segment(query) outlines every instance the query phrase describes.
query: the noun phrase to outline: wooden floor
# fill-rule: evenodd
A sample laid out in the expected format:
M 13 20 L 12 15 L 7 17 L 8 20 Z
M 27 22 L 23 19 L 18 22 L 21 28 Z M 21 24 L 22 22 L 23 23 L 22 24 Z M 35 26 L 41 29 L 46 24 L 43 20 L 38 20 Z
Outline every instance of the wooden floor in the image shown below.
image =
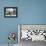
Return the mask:
M 21 39 L 20 44 L 19 46 L 46 46 L 46 42 L 42 41 L 36 41 L 32 42 L 31 40 L 25 41 L 27 40 L 22 40 Z
M 46 42 L 38 41 L 32 42 L 31 40 L 25 41 L 27 40 L 21 40 L 19 44 L 12 45 L 15 46 L 46 46 Z M 0 44 L 0 46 L 8 46 L 8 44 Z

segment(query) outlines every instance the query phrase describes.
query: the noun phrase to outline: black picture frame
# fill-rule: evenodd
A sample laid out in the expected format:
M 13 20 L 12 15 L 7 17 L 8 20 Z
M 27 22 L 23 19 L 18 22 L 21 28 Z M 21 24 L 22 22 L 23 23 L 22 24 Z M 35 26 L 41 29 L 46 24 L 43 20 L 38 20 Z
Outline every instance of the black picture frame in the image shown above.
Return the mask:
M 18 7 L 4 7 L 4 17 L 7 18 L 17 18 L 18 16 Z M 11 13 L 11 11 L 12 11 L 12 12 Z

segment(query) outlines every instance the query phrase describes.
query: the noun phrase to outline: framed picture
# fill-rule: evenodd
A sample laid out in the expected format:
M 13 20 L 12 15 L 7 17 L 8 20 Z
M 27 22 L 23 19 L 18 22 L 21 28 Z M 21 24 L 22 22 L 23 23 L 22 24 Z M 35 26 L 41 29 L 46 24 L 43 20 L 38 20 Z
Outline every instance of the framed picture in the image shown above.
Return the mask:
M 9 18 L 14 18 L 18 16 L 18 10 L 17 12 L 18 8 L 16 7 L 4 7 L 4 17 Z

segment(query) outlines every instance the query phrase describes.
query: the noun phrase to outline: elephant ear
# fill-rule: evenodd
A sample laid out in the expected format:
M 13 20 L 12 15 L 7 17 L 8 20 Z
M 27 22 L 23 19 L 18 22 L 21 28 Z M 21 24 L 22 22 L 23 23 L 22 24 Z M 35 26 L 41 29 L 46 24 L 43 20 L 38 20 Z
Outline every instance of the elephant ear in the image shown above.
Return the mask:
M 9 41 L 10 39 L 10 37 L 8 36 Z
M 8 39 L 10 40 L 9 36 Z

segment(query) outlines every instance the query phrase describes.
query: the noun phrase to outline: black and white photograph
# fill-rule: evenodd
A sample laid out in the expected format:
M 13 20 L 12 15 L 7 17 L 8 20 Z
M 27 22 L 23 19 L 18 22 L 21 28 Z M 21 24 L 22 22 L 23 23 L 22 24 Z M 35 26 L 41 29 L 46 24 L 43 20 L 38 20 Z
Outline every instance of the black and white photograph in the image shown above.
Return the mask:
M 17 17 L 17 7 L 5 7 L 4 10 L 4 17 Z

